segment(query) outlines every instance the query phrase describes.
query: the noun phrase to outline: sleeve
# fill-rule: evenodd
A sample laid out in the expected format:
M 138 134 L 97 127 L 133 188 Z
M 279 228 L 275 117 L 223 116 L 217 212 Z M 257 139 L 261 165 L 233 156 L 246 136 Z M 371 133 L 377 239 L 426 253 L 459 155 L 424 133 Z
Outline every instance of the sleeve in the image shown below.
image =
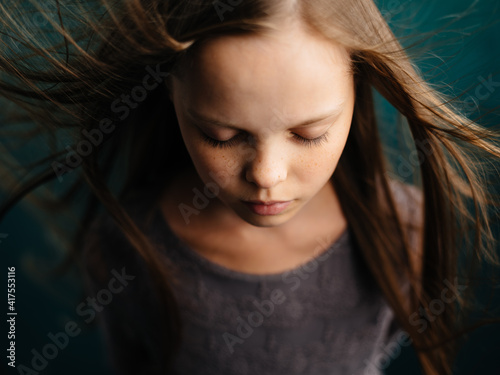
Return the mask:
M 161 357 L 155 349 L 155 340 L 159 339 L 156 335 L 154 324 L 156 317 L 150 315 L 154 310 L 154 300 L 151 293 L 152 287 L 144 266 L 136 252 L 121 233 L 110 217 L 100 216 L 92 225 L 87 233 L 83 247 L 82 259 L 84 267 L 86 290 L 88 296 L 82 314 L 88 324 L 95 319 L 103 333 L 108 354 L 111 364 L 117 374 L 157 374 Z

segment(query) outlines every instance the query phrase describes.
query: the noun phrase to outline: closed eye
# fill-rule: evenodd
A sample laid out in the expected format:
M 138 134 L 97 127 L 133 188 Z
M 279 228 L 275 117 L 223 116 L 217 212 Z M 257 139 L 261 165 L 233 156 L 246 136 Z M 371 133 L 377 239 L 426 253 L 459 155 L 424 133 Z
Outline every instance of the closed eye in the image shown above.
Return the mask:
M 226 141 L 221 141 L 208 136 L 204 133 L 202 133 L 203 139 L 206 143 L 215 148 L 229 148 L 235 145 L 238 141 L 241 134 L 239 134 Z
M 237 144 L 243 138 L 243 133 L 238 134 L 228 140 L 224 141 L 218 140 L 211 137 L 202 132 L 203 139 L 206 143 L 215 148 L 219 148 L 224 149 L 229 148 Z M 328 140 L 328 132 L 327 132 L 318 137 L 312 138 L 306 138 L 294 133 L 292 138 L 299 143 L 306 146 L 310 147 L 324 143 Z
M 294 134 L 294 139 L 295 139 L 302 144 L 306 145 L 310 147 L 314 145 L 318 145 L 327 141 L 328 139 L 328 131 L 320 136 L 315 138 L 307 138 Z

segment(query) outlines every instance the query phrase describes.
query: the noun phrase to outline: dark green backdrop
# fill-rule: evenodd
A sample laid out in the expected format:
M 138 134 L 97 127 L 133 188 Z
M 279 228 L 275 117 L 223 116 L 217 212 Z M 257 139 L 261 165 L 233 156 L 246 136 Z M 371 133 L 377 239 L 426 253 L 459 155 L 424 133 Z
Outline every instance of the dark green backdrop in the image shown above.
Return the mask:
M 40 374 L 108 374 L 102 338 L 96 327 L 84 323 L 75 308 L 87 297 L 83 294 L 79 278 L 73 274 L 53 279 L 47 277 L 46 272 L 60 261 L 62 255 L 56 249 L 54 237 L 46 230 L 45 223 L 58 218 L 48 215 L 42 220 L 35 219 L 24 205 L 19 205 L 8 214 L 0 226 L 0 256 L 2 268 L 2 280 L 6 282 L 8 266 L 16 266 L 16 308 L 18 313 L 16 328 L 16 363 L 30 365 L 34 350 L 40 351 L 49 342 L 48 333 L 56 334 L 64 330 L 67 322 L 73 321 L 83 330 L 80 334 L 69 339 L 68 343 Z M 469 10 L 467 16 L 442 32 L 431 36 L 428 45 L 433 47 L 425 54 L 427 58 L 418 64 L 431 81 L 437 84 L 446 83 L 454 87 L 447 92 L 457 95 L 468 89 L 462 97 L 464 111 L 473 117 L 478 114 L 485 115 L 480 121 L 486 124 L 499 123 L 498 111 L 485 113 L 500 102 L 500 78 L 498 65 L 500 61 L 500 25 L 496 23 L 500 14 L 498 1 L 481 1 Z M 469 2 L 448 0 L 436 1 L 415 1 L 392 0 L 378 2 L 383 14 L 397 32 L 410 36 L 438 29 L 467 9 Z M 477 330 L 462 350 L 457 366 L 457 374 L 500 374 L 500 325 Z M 387 370 L 387 374 L 419 374 L 418 367 L 411 349 L 404 349 L 393 361 Z M 2 360 L 0 373 L 18 373 L 6 366 L 7 326 L 2 341 Z M 382 117 L 388 121 L 394 116 L 392 109 L 388 107 Z M 496 84 L 484 86 L 483 79 L 488 80 L 490 75 Z M 497 293 L 494 306 L 500 306 L 500 300 Z M 485 297 L 490 291 L 479 290 Z M 409 44 L 413 39 L 409 38 L 404 44 Z M 434 58 L 431 53 L 438 54 Z

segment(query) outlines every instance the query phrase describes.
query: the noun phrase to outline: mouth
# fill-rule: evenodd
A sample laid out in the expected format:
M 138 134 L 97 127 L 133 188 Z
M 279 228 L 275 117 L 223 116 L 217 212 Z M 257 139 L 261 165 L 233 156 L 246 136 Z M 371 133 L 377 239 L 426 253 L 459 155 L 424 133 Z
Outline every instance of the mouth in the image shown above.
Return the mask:
M 254 200 L 256 201 L 243 201 L 250 209 L 253 213 L 263 216 L 268 216 L 280 214 L 282 212 L 289 206 L 292 201 L 266 201 L 268 202 Z

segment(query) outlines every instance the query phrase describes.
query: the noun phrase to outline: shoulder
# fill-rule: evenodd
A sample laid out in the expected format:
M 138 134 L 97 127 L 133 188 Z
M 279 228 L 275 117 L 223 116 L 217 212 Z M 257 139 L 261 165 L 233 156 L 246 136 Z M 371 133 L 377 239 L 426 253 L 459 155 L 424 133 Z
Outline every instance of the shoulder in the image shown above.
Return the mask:
M 422 189 L 414 185 L 408 184 L 394 179 L 389 181 L 389 184 L 398 215 L 400 219 L 407 238 L 411 253 L 413 257 L 412 262 L 417 275 L 421 274 L 422 267 L 423 241 L 424 219 L 424 197 Z
M 80 258 L 87 285 L 90 289 L 94 289 L 98 285 L 104 284 L 109 277 L 111 269 L 116 268 L 119 251 L 123 254 L 127 253 L 128 244 L 125 237 L 121 232 L 118 226 L 113 219 L 108 213 L 102 213 L 95 217 L 86 231 L 82 241 Z
M 424 210 L 424 198 L 422 189 L 414 185 L 409 184 L 396 180 L 392 179 L 388 180 L 390 189 L 397 213 L 405 229 L 409 231 L 408 235 L 414 237 L 415 235 L 423 230 Z
M 87 276 L 94 280 L 104 280 L 110 269 L 125 264 L 136 264 L 138 260 L 137 253 L 116 221 L 111 214 L 105 211 L 97 215 L 93 220 L 85 232 L 82 242 L 80 260 L 82 261 L 83 269 Z M 139 229 L 144 230 L 146 220 L 152 206 L 150 201 L 152 197 L 145 195 L 137 195 L 132 198 L 121 203 L 122 207 Z
M 137 226 L 144 229 L 149 216 L 153 211 L 159 196 L 157 192 L 152 190 L 140 190 L 135 192 L 119 202 L 121 207 Z M 85 241 L 92 243 L 99 241 L 113 242 L 118 240 L 123 241 L 125 237 L 116 221 L 108 211 L 103 211 L 94 217 L 85 233 Z
M 86 292 L 94 298 L 94 305 L 85 311 L 96 310 L 89 319 L 96 318 L 104 334 L 106 347 L 112 364 L 117 373 L 158 373 L 150 369 L 159 362 L 159 356 L 154 349 L 158 344 L 154 322 L 161 318 L 157 314 L 157 302 L 154 283 L 149 272 L 147 265 L 110 214 L 106 212 L 100 214 L 94 219 L 86 232 L 82 246 L 81 261 Z M 142 232 L 147 203 L 141 199 L 139 204 L 123 204 L 123 207 Z
M 388 180 L 392 195 L 399 213 L 400 213 L 402 220 L 406 222 L 413 222 L 418 221 L 423 218 L 423 192 L 419 187 L 393 179 Z

